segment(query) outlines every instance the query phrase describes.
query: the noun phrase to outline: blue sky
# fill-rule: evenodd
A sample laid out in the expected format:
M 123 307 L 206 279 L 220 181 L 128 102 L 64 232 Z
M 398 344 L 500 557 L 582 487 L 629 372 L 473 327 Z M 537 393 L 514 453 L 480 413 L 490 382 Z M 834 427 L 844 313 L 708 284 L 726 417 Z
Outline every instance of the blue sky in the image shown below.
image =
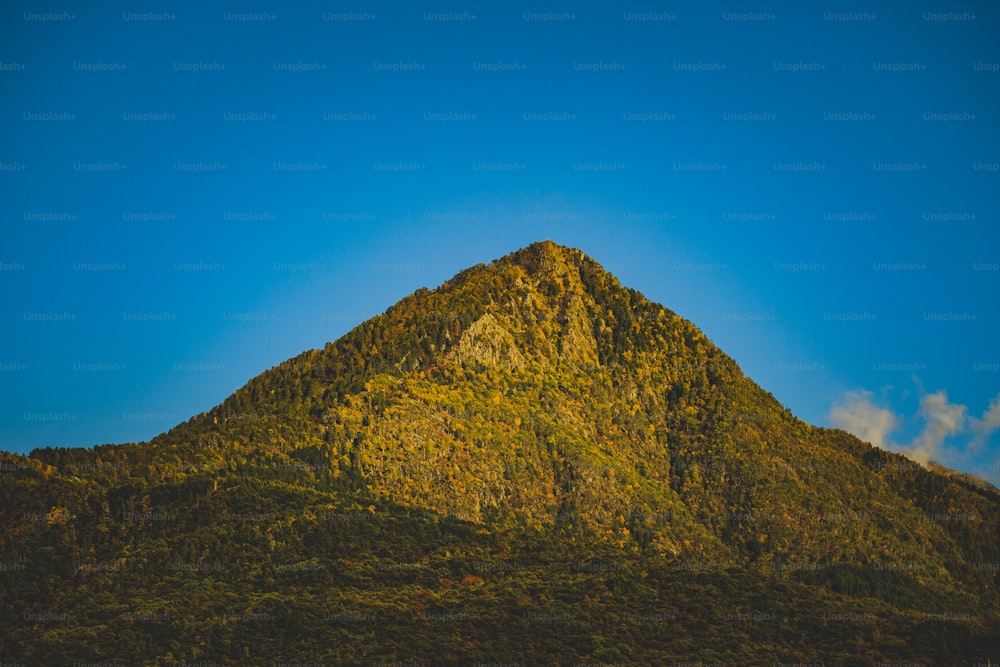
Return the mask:
M 583 249 L 629 285 L 693 321 L 793 412 L 813 424 L 842 426 L 884 447 L 908 451 L 1000 482 L 1000 339 L 996 304 L 1000 277 L 1000 46 L 996 3 L 490 3 L 162 3 L 82 5 L 13 1 L 0 13 L 0 449 L 144 440 L 216 404 L 252 376 L 307 348 L 319 347 L 421 286 L 435 286 L 463 268 L 546 238 Z

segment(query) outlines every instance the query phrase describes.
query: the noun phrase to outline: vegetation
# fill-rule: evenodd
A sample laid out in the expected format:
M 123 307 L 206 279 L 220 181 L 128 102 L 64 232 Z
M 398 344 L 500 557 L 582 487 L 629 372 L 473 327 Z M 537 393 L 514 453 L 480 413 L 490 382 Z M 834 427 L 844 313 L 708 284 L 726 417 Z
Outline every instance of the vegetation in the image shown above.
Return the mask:
M 669 664 L 677 660 L 757 665 L 777 662 L 970 664 L 1000 657 L 1000 498 L 995 490 L 928 470 L 837 431 L 815 428 L 794 418 L 691 324 L 619 282 L 580 252 L 541 242 L 493 263 L 469 268 L 438 289 L 418 291 L 323 349 L 308 351 L 256 377 L 222 404 L 145 443 L 0 455 L 0 661 L 45 664 L 84 662 L 167 665 L 188 663 L 465 664 L 480 662 L 571 665 L 582 663 Z

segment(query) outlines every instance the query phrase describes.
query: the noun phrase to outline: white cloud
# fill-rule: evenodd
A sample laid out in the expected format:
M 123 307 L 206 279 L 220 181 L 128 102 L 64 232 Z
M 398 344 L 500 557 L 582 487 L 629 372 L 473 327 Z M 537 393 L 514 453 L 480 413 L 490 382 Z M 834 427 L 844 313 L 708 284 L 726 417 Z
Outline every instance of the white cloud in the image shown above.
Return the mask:
M 985 440 L 986 436 L 1000 428 L 1000 392 L 991 402 L 989 407 L 983 415 L 981 419 L 970 418 L 970 428 L 977 436 L 977 440 Z
M 889 409 L 879 407 L 871 401 L 872 392 L 863 391 L 850 391 L 846 393 L 841 404 L 834 406 L 830 412 L 830 420 L 836 426 L 878 447 L 885 449 L 892 449 L 887 439 L 888 434 L 898 426 L 900 421 Z
M 944 442 L 950 436 L 960 433 L 966 429 L 967 406 L 949 403 L 946 392 L 939 391 L 925 396 L 920 401 L 920 413 L 927 422 L 922 432 L 909 446 L 902 449 L 903 453 L 923 464 L 927 464 L 931 459 L 940 462 L 949 457 L 950 452 L 943 451 Z
M 860 390 L 846 392 L 840 402 L 831 408 L 829 417 L 832 424 L 878 447 L 903 454 L 923 464 L 933 460 L 945 466 L 969 468 L 970 460 L 982 459 L 982 448 L 989 436 L 1000 429 L 1000 394 L 994 397 L 987 409 L 980 418 L 968 416 L 968 406 L 950 403 L 944 390 L 928 394 L 921 398 L 918 416 L 923 418 L 925 423 L 919 435 L 908 444 L 894 442 L 890 435 L 905 420 L 890 409 L 874 402 L 872 392 Z M 994 470 L 996 464 L 979 464 L 980 468 L 992 471 L 992 474 L 979 474 L 995 482 L 999 476 Z

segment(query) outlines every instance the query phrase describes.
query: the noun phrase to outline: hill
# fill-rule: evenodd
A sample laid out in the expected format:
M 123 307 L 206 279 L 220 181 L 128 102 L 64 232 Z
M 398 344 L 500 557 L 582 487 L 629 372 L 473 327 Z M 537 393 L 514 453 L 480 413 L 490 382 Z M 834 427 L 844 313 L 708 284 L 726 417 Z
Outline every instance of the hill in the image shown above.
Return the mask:
M 462 272 L 436 289 L 421 289 L 322 349 L 308 351 L 252 379 L 222 404 L 145 443 L 78 449 L 46 448 L 0 460 L 0 588 L 2 594 L 0 658 L 40 664 L 119 660 L 126 664 L 324 662 L 334 664 L 499 662 L 533 664 L 712 662 L 864 664 L 903 661 L 943 664 L 999 658 L 1000 495 L 959 476 L 938 474 L 839 431 L 817 428 L 796 419 L 688 321 L 626 287 L 580 251 L 543 242 Z

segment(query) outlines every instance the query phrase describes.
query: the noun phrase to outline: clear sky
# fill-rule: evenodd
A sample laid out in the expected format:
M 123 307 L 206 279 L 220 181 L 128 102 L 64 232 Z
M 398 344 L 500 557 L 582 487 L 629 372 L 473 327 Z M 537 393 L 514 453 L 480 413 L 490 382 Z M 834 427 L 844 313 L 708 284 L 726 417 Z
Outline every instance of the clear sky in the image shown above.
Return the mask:
M 252 376 L 305 349 L 321 346 L 421 286 L 435 287 L 461 269 L 546 238 L 584 250 L 624 282 L 693 321 L 795 414 L 814 424 L 842 426 L 882 446 L 931 458 L 1000 483 L 1000 289 L 1000 5 L 991 2 L 649 2 L 455 3 L 439 2 L 69 3 L 10 0 L 0 13 L 0 448 L 24 453 L 39 445 L 83 445 L 144 440 L 218 403 Z

